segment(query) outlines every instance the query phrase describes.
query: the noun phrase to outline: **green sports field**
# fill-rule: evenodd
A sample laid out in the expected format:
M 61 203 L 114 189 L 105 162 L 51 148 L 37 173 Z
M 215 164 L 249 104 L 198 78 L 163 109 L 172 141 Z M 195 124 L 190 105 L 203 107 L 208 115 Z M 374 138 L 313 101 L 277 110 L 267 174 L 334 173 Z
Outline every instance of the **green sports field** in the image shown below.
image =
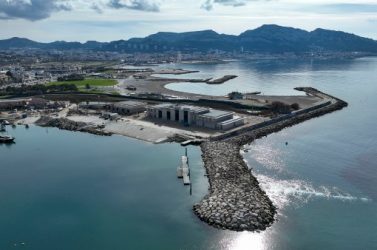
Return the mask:
M 49 85 L 53 85 L 70 84 L 74 84 L 80 89 L 81 89 L 85 88 L 87 84 L 91 87 L 92 87 L 113 86 L 117 84 L 117 81 L 112 79 L 84 79 L 86 80 L 74 81 L 66 81 L 52 82 L 47 84 Z

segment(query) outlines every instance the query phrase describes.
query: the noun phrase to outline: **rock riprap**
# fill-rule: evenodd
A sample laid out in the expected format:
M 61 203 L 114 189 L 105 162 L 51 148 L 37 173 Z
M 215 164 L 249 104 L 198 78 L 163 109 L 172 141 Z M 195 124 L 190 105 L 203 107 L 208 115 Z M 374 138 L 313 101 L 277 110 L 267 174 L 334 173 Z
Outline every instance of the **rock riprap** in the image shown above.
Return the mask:
M 98 135 L 109 136 L 111 135 L 111 133 L 103 131 L 97 126 L 83 122 L 79 122 L 70 120 L 66 118 L 53 118 L 48 116 L 44 116 L 38 120 L 37 119 L 36 124 L 43 127 L 56 127 L 60 129 L 72 131 L 76 131 L 85 132 Z
M 217 228 L 239 231 L 248 230 L 248 231 L 263 230 L 273 223 L 276 209 L 264 191 L 260 188 L 257 180 L 251 173 L 240 154 L 240 145 L 230 142 L 206 142 L 201 145 L 203 154 L 202 156 L 209 179 L 210 185 L 210 192 L 199 204 L 195 204 L 193 210 L 200 219 Z

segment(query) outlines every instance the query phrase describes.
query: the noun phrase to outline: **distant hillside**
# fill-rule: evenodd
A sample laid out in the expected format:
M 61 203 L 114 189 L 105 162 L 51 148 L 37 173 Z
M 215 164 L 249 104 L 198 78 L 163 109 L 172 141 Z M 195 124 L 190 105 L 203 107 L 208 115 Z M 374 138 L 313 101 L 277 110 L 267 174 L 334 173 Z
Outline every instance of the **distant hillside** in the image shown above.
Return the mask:
M 39 48 L 43 46 L 43 44 L 24 38 L 13 37 L 13 38 L 2 40 L 0 40 L 0 49 L 21 48 Z
M 318 51 L 339 52 L 368 52 L 377 53 L 377 41 L 370 39 L 339 31 L 319 29 L 309 32 L 304 30 L 274 25 L 264 25 L 256 29 L 246 31 L 238 36 L 222 34 L 219 34 L 212 30 L 179 33 L 167 32 L 161 32 L 142 38 L 135 38 L 104 43 L 93 41 L 89 41 L 85 43 L 59 41 L 51 43 L 40 43 L 23 38 L 13 38 L 4 40 L 0 40 L 0 49 L 23 48 L 56 49 L 60 50 L 75 49 L 127 52 L 149 52 L 182 51 L 193 52 L 197 51 L 204 52 L 211 50 L 234 51 L 243 51 L 267 53 L 276 53 L 293 52 L 297 53 Z

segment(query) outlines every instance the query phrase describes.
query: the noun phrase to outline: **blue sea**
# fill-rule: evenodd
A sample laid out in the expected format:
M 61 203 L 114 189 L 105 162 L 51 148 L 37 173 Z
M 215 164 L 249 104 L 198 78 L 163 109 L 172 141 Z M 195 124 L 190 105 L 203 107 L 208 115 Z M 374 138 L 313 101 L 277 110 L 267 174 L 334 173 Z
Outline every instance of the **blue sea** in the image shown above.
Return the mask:
M 180 77 L 200 78 L 235 74 L 240 76 L 221 85 L 208 85 L 200 83 L 177 83 L 167 86 L 172 89 L 200 93 L 223 95 L 235 90 L 244 92 L 260 91 L 264 94 L 278 95 L 285 94 L 303 95 L 292 88 L 299 86 L 311 86 L 347 101 L 350 105 L 345 109 L 308 121 L 258 140 L 246 146 L 242 154 L 264 189 L 278 208 L 277 221 L 265 231 L 258 233 L 225 231 L 215 229 L 198 220 L 190 208 L 207 193 L 208 184 L 202 162 L 200 148 L 191 146 L 188 150 L 192 172 L 193 192 L 191 197 L 189 191 L 176 176 L 175 170 L 185 149 L 177 144 L 156 145 L 120 136 L 105 137 L 33 126 L 28 129 L 21 126 L 7 131 L 16 137 L 16 145 L 0 145 L 0 249 L 70 249 L 74 250 L 131 249 L 306 249 L 377 249 L 377 58 L 362 58 L 353 60 L 323 61 L 279 61 L 233 62 L 215 65 L 170 65 L 165 67 L 177 67 L 202 71 Z

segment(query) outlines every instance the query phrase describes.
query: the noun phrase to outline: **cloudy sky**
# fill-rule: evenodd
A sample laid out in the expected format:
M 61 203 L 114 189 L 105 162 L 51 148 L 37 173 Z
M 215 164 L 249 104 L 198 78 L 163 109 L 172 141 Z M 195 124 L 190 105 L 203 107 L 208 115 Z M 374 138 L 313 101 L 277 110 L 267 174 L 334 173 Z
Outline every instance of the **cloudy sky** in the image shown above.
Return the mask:
M 17 36 L 30 38 L 39 41 L 65 40 L 70 41 L 85 41 L 90 40 L 107 41 L 123 39 L 134 37 L 142 37 L 160 31 L 169 31 L 178 32 L 208 29 L 212 29 L 220 33 L 238 34 L 248 29 L 253 29 L 263 24 L 276 24 L 312 30 L 318 27 L 345 31 L 372 38 L 377 40 L 377 0 L 0 0 L 0 39 Z

